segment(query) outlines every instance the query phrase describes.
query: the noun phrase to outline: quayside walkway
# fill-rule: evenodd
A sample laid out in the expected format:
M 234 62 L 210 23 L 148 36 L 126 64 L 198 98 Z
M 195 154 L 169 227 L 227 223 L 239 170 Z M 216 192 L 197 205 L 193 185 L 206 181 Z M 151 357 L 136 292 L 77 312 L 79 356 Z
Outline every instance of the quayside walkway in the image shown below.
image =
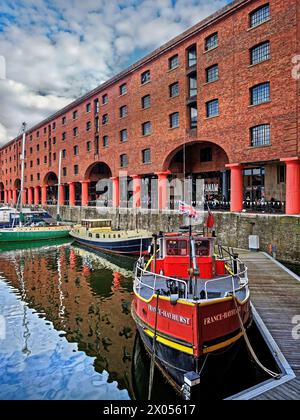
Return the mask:
M 253 398 L 249 392 L 246 399 L 271 400 L 300 400 L 300 337 L 297 341 L 292 333 L 294 327 L 293 320 L 295 316 L 300 316 L 300 278 L 291 272 L 265 253 L 252 253 L 245 251 L 240 251 L 239 254 L 249 267 L 249 277 L 251 290 L 252 302 L 259 316 L 265 325 L 278 346 L 293 372 L 289 372 L 290 381 L 283 383 L 278 382 L 278 386 L 269 390 L 268 384 L 265 388 L 261 387 L 259 396 L 253 389 Z M 272 381 L 272 386 L 276 385 L 276 381 Z M 242 393 L 238 399 L 243 399 Z

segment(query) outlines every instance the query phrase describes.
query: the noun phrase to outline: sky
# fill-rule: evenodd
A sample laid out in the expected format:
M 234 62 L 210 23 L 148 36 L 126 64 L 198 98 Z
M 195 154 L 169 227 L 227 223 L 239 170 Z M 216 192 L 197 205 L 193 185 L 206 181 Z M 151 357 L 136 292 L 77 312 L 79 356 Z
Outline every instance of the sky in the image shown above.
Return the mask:
M 230 2 L 230 0 L 22 0 L 0 0 L 0 146 L 18 135 L 23 121 L 32 126 L 87 92 L 93 89 L 145 55 Z

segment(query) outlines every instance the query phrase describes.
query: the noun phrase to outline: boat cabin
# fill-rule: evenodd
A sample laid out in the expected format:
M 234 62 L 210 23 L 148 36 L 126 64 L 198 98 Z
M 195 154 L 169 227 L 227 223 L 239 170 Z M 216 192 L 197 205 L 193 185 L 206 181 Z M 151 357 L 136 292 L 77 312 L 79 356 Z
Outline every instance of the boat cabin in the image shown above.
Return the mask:
M 112 229 L 112 220 L 108 219 L 86 219 L 81 221 L 81 226 L 92 232 L 97 230 L 98 232 L 105 231 L 111 231 Z
M 153 260 L 151 264 L 151 271 L 168 277 L 172 277 L 184 279 L 189 279 L 190 259 L 190 254 L 192 251 L 190 248 L 190 240 L 188 234 L 181 234 L 166 234 L 163 236 L 158 238 L 157 251 L 157 257 L 155 261 Z M 201 235 L 194 234 L 193 238 L 195 246 L 195 255 L 200 274 L 200 278 L 205 279 L 212 279 L 216 276 L 225 275 L 225 261 L 216 261 L 214 254 L 215 238 L 208 237 L 204 237 Z

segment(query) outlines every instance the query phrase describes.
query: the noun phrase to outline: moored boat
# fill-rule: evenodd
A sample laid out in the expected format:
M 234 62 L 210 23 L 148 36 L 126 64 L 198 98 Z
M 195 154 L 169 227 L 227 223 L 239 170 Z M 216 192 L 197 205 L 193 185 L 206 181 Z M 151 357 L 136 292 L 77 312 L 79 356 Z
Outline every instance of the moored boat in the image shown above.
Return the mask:
M 112 227 L 112 220 L 108 219 L 90 219 L 88 220 L 82 220 L 81 225 L 74 226 L 70 233 L 70 234 L 79 244 L 104 252 L 116 254 L 131 255 L 137 255 L 146 253 L 153 237 L 146 230 L 114 230 Z
M 41 241 L 65 238 L 69 236 L 69 233 L 71 228 L 67 226 L 59 226 L 55 225 L 53 226 L 29 226 L 10 228 L 4 229 L 0 229 L 0 243 L 22 242 L 35 241 Z
M 0 229 L 9 228 L 16 227 L 14 226 L 19 226 L 21 217 L 23 219 L 22 224 L 25 225 L 30 225 L 34 223 L 38 223 L 43 222 L 48 223 L 54 223 L 55 221 L 48 212 L 43 209 L 37 208 L 31 209 L 33 208 L 27 207 L 23 208 L 21 213 L 18 209 L 11 207 L 0 207 Z
M 154 358 L 157 365 L 178 392 L 184 383 L 184 376 L 190 372 L 194 372 L 198 375 L 202 374 L 208 357 L 213 355 L 216 369 L 225 371 L 234 360 L 235 345 L 242 339 L 243 332 L 250 327 L 252 320 L 247 272 L 247 268 L 237 255 L 228 253 L 227 257 L 215 255 L 215 244 L 216 238 L 204 236 L 203 234 L 184 231 L 178 233 L 164 234 L 155 237 L 152 252 L 148 261 L 143 257 L 138 260 L 135 271 L 134 292 L 135 296 L 132 306 L 132 314 L 146 349 Z
M 8 218 L 8 228 L 4 228 L 0 229 L 0 243 L 23 242 L 58 239 L 68 237 L 71 226 L 63 225 L 46 216 L 49 214 L 45 212 L 45 218 L 40 218 L 44 213 L 42 209 L 39 213 L 39 217 L 37 219 L 35 212 L 23 207 L 24 183 L 24 179 L 26 136 L 26 124 L 23 122 L 22 129 L 22 153 L 20 158 L 21 162 L 21 188 L 17 202 L 16 209 L 6 208 L 2 209 L 1 216 L 4 220 Z M 61 180 L 61 167 L 62 151 L 60 151 L 59 168 L 59 188 Z M 59 212 L 60 208 L 59 204 L 60 200 L 59 198 L 57 209 L 57 221 L 60 220 L 60 216 Z

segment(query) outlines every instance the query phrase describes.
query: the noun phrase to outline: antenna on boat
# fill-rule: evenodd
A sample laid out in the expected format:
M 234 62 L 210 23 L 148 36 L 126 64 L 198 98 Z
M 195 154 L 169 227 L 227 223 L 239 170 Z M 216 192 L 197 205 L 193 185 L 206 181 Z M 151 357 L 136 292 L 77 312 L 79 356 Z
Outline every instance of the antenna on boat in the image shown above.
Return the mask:
M 59 157 L 59 163 L 58 180 L 58 186 L 57 203 L 57 224 L 59 224 L 60 220 L 60 208 L 61 190 L 61 175 L 62 157 L 62 150 L 60 150 Z
M 22 127 L 22 145 L 21 162 L 21 182 L 20 201 L 20 219 L 19 223 L 21 227 L 22 226 L 23 218 L 22 212 L 23 208 L 23 204 L 24 186 L 24 180 L 25 162 L 25 158 L 26 138 L 26 124 L 27 123 L 23 122 Z

